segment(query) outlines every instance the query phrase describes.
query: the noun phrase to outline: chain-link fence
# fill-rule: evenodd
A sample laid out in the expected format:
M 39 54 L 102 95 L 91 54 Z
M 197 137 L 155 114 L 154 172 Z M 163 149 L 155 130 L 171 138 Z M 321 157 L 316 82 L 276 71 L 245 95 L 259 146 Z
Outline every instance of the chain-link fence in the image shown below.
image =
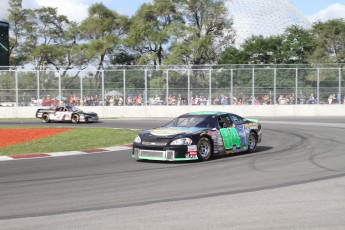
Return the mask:
M 320 67 L 306 66 L 251 66 L 247 65 L 235 66 L 186 66 L 159 68 L 137 67 L 121 67 L 98 71 L 94 70 L 68 70 L 64 71 L 44 70 L 32 70 L 12 69 L 0 71 L 0 105 L 5 106 L 48 106 L 62 104 L 66 104 L 82 106 L 149 106 L 158 105 L 175 106 L 208 105 L 258 105 L 275 104 L 279 105 L 292 104 L 345 104 L 345 86 L 344 65 L 337 66 L 324 66 Z

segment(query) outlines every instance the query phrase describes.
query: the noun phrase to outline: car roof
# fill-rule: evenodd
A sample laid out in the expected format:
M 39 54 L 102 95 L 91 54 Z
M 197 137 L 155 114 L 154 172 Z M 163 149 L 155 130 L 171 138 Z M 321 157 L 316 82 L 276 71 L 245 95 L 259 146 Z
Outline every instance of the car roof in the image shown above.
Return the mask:
M 194 112 L 191 112 L 184 115 L 221 115 L 228 114 L 227 112 L 213 111 L 198 111 Z

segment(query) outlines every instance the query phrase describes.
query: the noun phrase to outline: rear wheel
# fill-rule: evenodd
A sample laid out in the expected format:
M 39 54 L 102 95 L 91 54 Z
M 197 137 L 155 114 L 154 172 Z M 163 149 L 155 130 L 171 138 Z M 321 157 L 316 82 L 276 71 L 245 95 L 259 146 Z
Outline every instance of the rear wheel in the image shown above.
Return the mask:
M 42 115 L 42 121 L 45 123 L 49 123 L 50 121 L 49 115 L 46 113 Z
M 248 144 L 248 152 L 251 153 L 256 151 L 257 141 L 257 135 L 253 132 L 252 131 L 249 135 Z
M 73 114 L 71 120 L 73 123 L 78 123 L 80 118 L 78 114 Z
M 201 137 L 198 143 L 197 147 L 197 151 L 198 159 L 202 161 L 206 161 L 207 160 L 211 157 L 212 153 L 212 148 L 211 143 L 209 139 L 205 137 Z

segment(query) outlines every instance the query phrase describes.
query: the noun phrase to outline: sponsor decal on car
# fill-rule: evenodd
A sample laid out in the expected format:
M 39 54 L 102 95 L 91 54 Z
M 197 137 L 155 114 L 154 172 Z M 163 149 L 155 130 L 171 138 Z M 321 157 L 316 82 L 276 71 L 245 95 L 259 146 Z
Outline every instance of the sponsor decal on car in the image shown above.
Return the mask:
M 197 152 L 196 151 L 194 152 L 190 152 L 185 155 L 186 158 L 192 159 L 196 159 L 197 157 Z

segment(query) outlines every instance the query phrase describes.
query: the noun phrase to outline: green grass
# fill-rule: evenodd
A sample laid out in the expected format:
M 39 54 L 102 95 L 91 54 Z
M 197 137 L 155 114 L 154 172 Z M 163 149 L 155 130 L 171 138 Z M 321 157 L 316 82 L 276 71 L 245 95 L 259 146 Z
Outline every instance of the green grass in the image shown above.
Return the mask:
M 0 155 L 11 155 L 33 153 L 44 153 L 65 151 L 82 150 L 92 149 L 97 148 L 131 144 L 139 131 L 123 129 L 92 128 L 76 128 L 72 130 L 64 133 L 63 133 L 47 137 L 33 141 L 27 142 L 22 143 L 0 148 Z

